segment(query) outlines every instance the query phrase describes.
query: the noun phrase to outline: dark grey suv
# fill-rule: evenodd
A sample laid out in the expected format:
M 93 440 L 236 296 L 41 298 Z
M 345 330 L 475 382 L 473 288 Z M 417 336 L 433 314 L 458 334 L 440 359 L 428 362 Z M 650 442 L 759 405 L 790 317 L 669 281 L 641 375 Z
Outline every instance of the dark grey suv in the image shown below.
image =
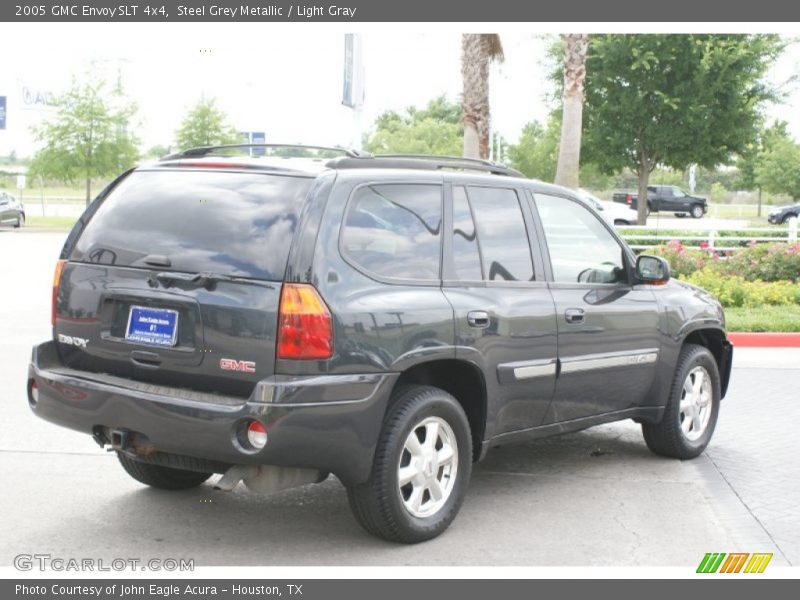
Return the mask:
M 99 445 L 112 447 L 128 474 L 148 485 L 170 489 L 192 488 L 219 472 L 218 489 L 231 489 L 241 480 L 252 490 L 269 491 L 322 480 L 331 472 L 345 484 L 355 517 L 369 532 L 390 540 L 417 542 L 437 536 L 452 522 L 465 496 L 473 464 L 493 446 L 574 431 L 610 421 L 632 419 L 642 424 L 646 444 L 657 454 L 684 459 L 700 455 L 711 438 L 730 374 L 732 353 L 720 304 L 702 290 L 672 279 L 662 258 L 635 256 L 606 222 L 566 189 L 529 180 L 499 164 L 453 158 L 372 156 L 355 153 L 325 159 L 224 156 L 228 148 L 192 150 L 123 174 L 88 207 L 64 245 L 53 285 L 53 339 L 33 348 L 27 396 L 35 415 L 91 435 Z

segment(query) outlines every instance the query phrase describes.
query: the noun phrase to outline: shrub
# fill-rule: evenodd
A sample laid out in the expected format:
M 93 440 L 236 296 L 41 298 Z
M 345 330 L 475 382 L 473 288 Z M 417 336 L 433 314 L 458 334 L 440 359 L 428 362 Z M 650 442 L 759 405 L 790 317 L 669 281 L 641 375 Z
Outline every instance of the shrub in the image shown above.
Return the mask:
M 774 243 L 772 244 L 752 244 L 747 248 L 738 251 L 725 260 L 721 267 L 722 273 L 739 275 L 750 281 L 760 280 L 765 281 L 788 281 L 797 282 L 800 277 L 800 244 Z
M 800 282 L 800 244 L 776 243 L 762 244 L 750 243 L 747 247 L 735 252 L 726 252 L 723 258 L 706 246 L 700 249 L 688 248 L 675 239 L 666 244 L 653 249 L 652 253 L 663 257 L 669 261 L 673 275 L 687 277 L 699 270 L 710 266 L 721 276 L 738 276 L 748 281 L 776 282 L 781 281 Z
M 688 282 L 702 288 L 716 297 L 724 307 L 757 307 L 767 305 L 785 305 L 800 304 L 800 284 L 793 283 L 788 281 L 764 282 L 759 280 L 749 281 L 739 275 L 724 275 L 711 266 L 696 271 L 684 279 Z
M 682 276 L 688 276 L 700 269 L 705 268 L 708 264 L 719 262 L 719 257 L 716 253 L 701 249 L 694 249 L 685 247 L 679 240 L 672 240 L 665 245 L 654 248 L 652 254 L 661 256 L 669 262 L 672 274 L 677 277 Z

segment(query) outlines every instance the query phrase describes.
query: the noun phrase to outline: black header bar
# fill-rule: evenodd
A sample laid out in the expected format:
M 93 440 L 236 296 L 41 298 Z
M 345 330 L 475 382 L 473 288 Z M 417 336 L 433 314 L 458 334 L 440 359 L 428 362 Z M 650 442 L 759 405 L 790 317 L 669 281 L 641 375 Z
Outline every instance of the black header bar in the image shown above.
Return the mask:
M 0 3 L 0 22 L 314 22 L 464 22 L 475 23 L 508 22 L 594 22 L 602 23 L 663 22 L 734 22 L 739 23 L 770 22 L 783 23 L 800 21 L 800 3 L 787 0 L 673 0 L 667 1 L 621 0 L 572 0 L 568 2 L 547 0 L 494 0 L 487 2 L 472 0 L 311 0 L 303 2 L 289 2 L 281 0 L 107 0 L 97 0 L 74 3 L 67 0 L 13 0 Z

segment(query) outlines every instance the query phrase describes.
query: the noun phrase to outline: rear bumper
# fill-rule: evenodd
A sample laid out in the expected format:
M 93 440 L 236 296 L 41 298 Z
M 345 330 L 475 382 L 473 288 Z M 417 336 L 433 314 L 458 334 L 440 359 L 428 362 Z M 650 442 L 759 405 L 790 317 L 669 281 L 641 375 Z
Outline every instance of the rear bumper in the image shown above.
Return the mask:
M 37 384 L 38 400 L 30 403 L 34 413 L 45 420 L 95 436 L 100 430 L 123 429 L 146 441 L 148 451 L 187 456 L 227 464 L 263 464 L 317 469 L 332 472 L 347 484 L 360 483 L 368 479 L 388 399 L 397 374 L 305 376 L 274 376 L 259 382 L 250 398 L 245 399 L 145 384 L 121 378 L 66 368 L 60 361 L 53 341 L 33 347 L 28 380 Z M 264 424 L 268 435 L 267 445 L 260 451 L 248 450 L 239 443 L 242 421 L 253 418 Z

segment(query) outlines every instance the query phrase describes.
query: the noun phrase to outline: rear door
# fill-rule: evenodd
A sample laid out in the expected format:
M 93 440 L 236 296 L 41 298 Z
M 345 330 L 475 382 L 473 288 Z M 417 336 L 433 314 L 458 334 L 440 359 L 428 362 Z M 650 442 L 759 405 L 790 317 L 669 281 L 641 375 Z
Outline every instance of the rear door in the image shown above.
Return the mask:
M 475 185 L 454 176 L 446 190 L 448 235 L 445 239 L 445 261 L 443 289 L 455 312 L 457 357 L 476 363 L 485 375 L 488 399 L 487 436 L 533 427 L 541 422 L 552 397 L 556 373 L 557 341 L 553 300 L 544 278 L 543 265 L 538 251 L 532 254 L 530 241 L 534 226 L 524 200 L 523 191 L 514 187 Z
M 101 204 L 71 250 L 58 293 L 55 336 L 62 359 L 69 367 L 129 377 L 136 380 L 248 396 L 255 382 L 273 373 L 278 305 L 289 249 L 297 221 L 312 179 L 263 173 L 185 168 L 138 170 L 122 181 Z
M 559 373 L 553 400 L 544 423 L 552 423 L 635 408 L 642 402 L 655 380 L 660 347 L 658 305 L 650 286 L 630 284 L 628 253 L 606 224 L 576 199 L 536 193 L 534 208 L 541 224 L 552 292 L 557 314 Z

